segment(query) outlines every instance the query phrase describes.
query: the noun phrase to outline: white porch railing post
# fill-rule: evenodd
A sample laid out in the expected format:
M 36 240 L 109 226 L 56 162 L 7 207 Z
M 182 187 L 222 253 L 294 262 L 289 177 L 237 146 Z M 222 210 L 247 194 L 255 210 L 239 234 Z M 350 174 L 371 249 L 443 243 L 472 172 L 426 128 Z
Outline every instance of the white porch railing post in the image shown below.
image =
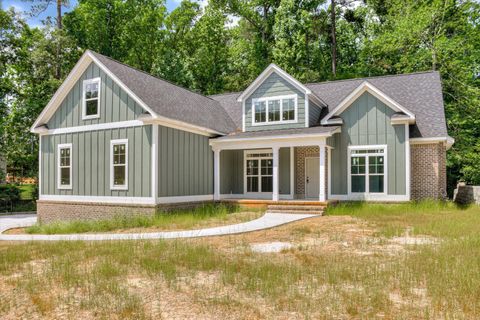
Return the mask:
M 319 145 L 319 201 L 323 202 L 326 201 L 325 190 L 326 192 L 325 179 L 325 174 L 326 150 L 325 143 L 324 145 L 323 143 Z
M 220 154 L 221 150 L 217 149 L 214 149 L 214 196 L 214 200 L 216 201 L 220 200 Z
M 279 147 L 274 147 L 272 148 L 273 158 L 273 173 L 272 171 L 273 179 L 273 187 L 272 200 L 274 201 L 278 201 L 279 199 Z

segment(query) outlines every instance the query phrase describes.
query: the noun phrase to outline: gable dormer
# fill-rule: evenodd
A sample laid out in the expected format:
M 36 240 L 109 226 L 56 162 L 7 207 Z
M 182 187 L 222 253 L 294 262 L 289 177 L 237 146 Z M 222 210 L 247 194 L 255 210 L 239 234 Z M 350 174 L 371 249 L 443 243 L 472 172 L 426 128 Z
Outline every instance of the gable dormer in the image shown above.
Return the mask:
M 313 124 L 315 117 L 317 120 L 324 103 L 317 97 L 306 87 L 283 70 L 274 64 L 270 64 L 244 92 L 236 100 L 242 103 L 242 131 L 253 131 L 308 127 Z

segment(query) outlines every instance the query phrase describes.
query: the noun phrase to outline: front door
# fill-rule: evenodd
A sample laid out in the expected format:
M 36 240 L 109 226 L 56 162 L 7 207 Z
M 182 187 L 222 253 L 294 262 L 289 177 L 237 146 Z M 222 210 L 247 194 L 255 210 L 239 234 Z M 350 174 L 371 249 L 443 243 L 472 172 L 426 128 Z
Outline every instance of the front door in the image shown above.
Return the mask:
M 319 157 L 309 157 L 305 159 L 306 163 L 305 164 L 305 194 L 306 198 L 314 198 L 319 199 Z

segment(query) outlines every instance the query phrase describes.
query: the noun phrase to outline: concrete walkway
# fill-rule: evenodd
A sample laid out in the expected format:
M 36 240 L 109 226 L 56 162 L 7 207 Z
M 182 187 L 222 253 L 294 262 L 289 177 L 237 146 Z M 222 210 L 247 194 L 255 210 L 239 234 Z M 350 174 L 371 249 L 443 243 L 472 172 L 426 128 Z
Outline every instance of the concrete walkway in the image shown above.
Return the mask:
M 79 240 L 90 241 L 115 240 L 165 239 L 186 238 L 228 235 L 243 233 L 267 229 L 303 219 L 320 216 L 315 214 L 294 214 L 272 213 L 267 213 L 259 218 L 248 222 L 231 225 L 195 230 L 162 232 L 119 234 L 112 233 L 94 234 L 77 234 L 55 235 L 10 235 L 0 234 L 0 241 L 75 241 Z M 36 217 L 31 215 L 24 215 L 24 218 L 13 216 L 0 217 L 0 233 L 10 228 L 23 227 L 33 225 L 36 221 Z

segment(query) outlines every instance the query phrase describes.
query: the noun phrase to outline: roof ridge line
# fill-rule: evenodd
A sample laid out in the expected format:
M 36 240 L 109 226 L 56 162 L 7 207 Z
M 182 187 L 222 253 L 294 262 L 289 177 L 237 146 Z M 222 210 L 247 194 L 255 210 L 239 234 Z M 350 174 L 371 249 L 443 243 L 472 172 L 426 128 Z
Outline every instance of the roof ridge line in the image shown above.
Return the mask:
M 396 74 L 384 75 L 377 76 L 359 77 L 347 79 L 332 80 L 328 80 L 316 82 L 312 82 L 304 83 L 304 85 L 312 85 L 330 83 L 334 83 L 351 81 L 355 81 L 362 80 L 367 81 L 370 79 L 386 78 L 390 77 L 394 77 L 407 76 L 423 74 L 432 73 L 438 73 L 438 70 L 431 70 L 427 71 L 422 71 L 407 73 Z

